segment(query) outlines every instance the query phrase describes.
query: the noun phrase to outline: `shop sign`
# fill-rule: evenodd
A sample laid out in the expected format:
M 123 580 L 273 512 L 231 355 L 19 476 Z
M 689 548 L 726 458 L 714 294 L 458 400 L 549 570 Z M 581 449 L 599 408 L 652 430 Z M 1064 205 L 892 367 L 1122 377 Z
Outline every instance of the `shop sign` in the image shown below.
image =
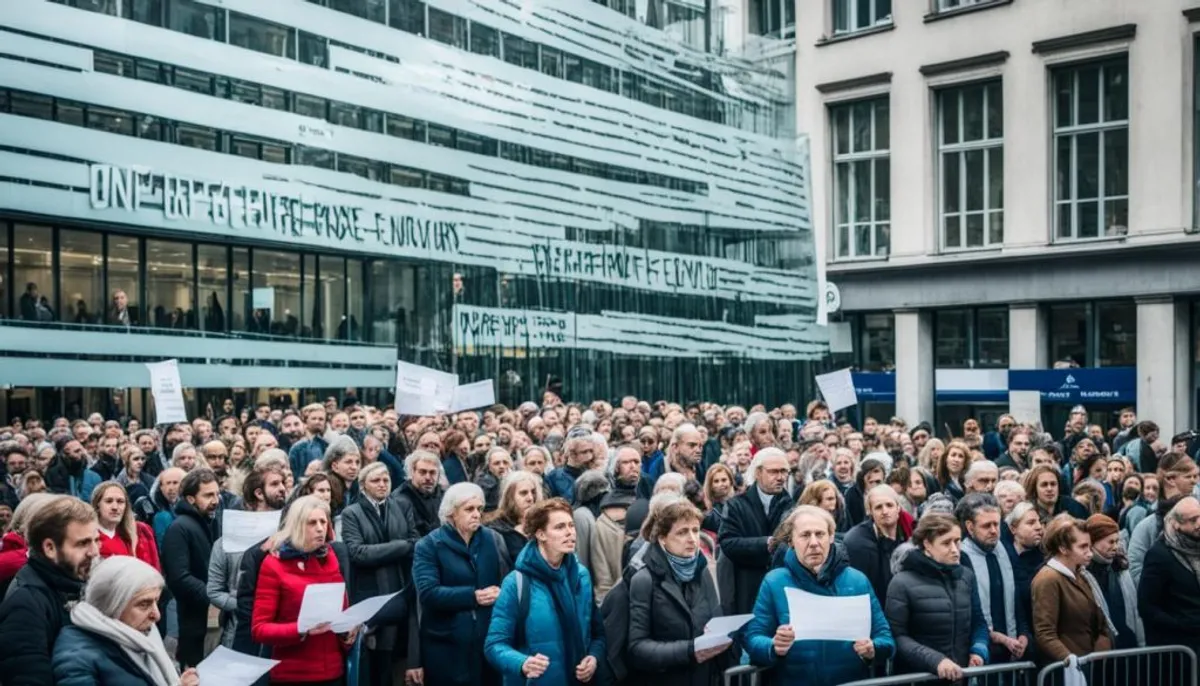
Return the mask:
M 1136 367 L 1110 367 L 1106 368 L 1076 368 L 1045 370 L 1009 370 L 1009 391 L 1039 391 L 1043 402 L 1052 403 L 1136 403 L 1137 390 Z
M 896 396 L 896 387 L 895 374 L 888 372 L 852 372 L 852 378 L 857 396 L 860 402 L 874 401 L 879 402 L 895 402 Z

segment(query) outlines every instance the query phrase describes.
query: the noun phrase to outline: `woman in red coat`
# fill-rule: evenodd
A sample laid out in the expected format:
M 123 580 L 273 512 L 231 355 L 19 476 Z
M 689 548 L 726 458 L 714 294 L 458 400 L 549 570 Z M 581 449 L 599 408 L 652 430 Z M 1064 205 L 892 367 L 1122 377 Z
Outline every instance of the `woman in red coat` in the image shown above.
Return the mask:
M 291 504 L 281 531 L 270 540 L 270 553 L 264 560 L 259 572 L 252 614 L 251 633 L 254 642 L 272 647 L 271 658 L 281 662 L 270 671 L 270 684 L 341 685 L 345 671 L 345 652 L 355 640 L 357 628 L 342 637 L 333 633 L 326 622 L 301 632 L 297 622 L 307 585 L 345 582 L 337 558 L 329 546 L 331 528 L 329 505 L 316 496 L 302 496 Z
M 97 515 L 99 527 L 100 557 L 105 558 L 118 555 L 133 556 L 161 572 L 158 550 L 153 531 L 148 525 L 134 519 L 125 487 L 115 481 L 107 481 L 100 484 L 93 490 L 91 504 Z

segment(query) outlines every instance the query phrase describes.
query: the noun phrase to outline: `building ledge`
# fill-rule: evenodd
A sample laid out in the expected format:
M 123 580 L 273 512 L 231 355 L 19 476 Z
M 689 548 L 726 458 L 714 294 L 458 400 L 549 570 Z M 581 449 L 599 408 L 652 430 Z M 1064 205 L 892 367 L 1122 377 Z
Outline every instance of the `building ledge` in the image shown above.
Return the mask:
M 925 65 L 919 67 L 920 73 L 924 76 L 928 77 L 994 66 L 1005 63 L 1010 56 L 1010 52 L 1004 50 L 963 58 Z
M 1044 54 L 1089 47 L 1100 44 L 1131 40 L 1136 36 L 1136 24 L 1130 23 L 1102 29 L 1084 32 L 1032 42 L 1032 52 L 1038 54 Z
M 929 23 L 947 19 L 950 19 L 964 15 L 1011 5 L 1014 0 L 994 0 L 990 1 L 953 9 L 929 13 L 924 16 L 923 21 Z
M 823 94 L 833 93 L 887 84 L 892 81 L 893 72 L 882 72 L 873 74 L 841 80 L 822 83 L 815 86 L 816 90 Z
M 837 34 L 820 39 L 815 43 L 816 47 L 821 47 L 887 32 L 895 29 L 894 21 L 885 25 L 874 26 L 856 31 Z
M 1191 23 L 1200 22 L 1200 7 L 1195 7 L 1182 10 L 1183 16 Z

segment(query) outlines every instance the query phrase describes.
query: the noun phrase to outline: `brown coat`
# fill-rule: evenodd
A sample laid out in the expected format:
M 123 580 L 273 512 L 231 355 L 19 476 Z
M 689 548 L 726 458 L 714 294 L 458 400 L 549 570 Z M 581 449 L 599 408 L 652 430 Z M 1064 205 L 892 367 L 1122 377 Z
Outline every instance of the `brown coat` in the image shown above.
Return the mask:
M 1035 576 L 1032 583 L 1032 611 L 1034 635 L 1039 659 L 1045 662 L 1065 660 L 1071 654 L 1079 656 L 1111 649 L 1112 645 L 1104 616 L 1086 580 L 1078 576 L 1073 580 L 1046 564 Z

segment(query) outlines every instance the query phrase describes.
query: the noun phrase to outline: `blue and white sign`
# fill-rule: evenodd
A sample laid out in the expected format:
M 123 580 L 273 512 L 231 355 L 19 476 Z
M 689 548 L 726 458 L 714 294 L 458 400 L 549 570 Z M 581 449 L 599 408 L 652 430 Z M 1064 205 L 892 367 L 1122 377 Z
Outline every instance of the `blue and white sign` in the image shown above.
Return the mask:
M 1078 368 L 1051 370 L 1009 370 L 1009 389 L 1015 391 L 1039 391 L 1043 402 L 1050 403 L 1136 403 L 1137 389 L 1136 367 L 1110 367 L 1106 368 Z
M 888 372 L 853 372 L 852 377 L 856 395 L 860 402 L 896 402 L 896 387 L 895 374 Z

